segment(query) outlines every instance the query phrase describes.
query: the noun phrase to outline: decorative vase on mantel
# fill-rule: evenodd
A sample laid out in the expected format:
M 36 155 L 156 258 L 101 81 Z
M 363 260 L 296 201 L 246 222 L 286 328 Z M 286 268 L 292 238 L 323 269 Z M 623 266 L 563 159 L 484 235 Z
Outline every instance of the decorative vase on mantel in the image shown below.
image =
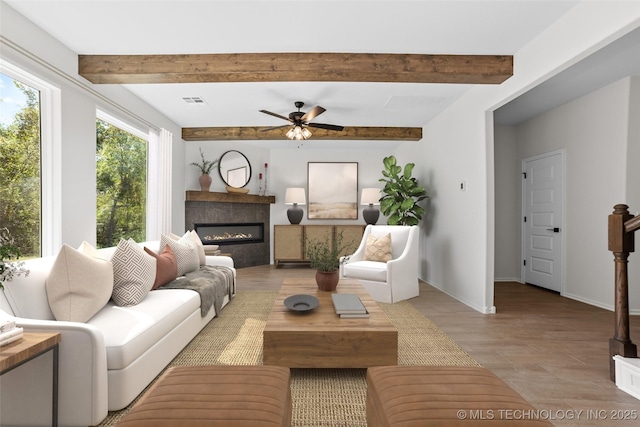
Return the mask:
M 202 174 L 199 178 L 199 182 L 201 189 L 201 191 L 205 192 L 209 192 L 210 191 L 210 187 L 212 183 L 212 179 L 210 175 L 208 174 Z
M 339 280 L 339 271 L 327 272 L 316 271 L 315 279 L 319 290 L 326 291 L 335 291 L 337 287 Z

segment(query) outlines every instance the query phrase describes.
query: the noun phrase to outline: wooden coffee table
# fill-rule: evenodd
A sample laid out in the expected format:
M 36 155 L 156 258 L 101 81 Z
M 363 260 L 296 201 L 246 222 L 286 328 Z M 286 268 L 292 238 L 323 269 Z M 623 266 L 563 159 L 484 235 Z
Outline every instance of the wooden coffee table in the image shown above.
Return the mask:
M 333 292 L 319 291 L 314 279 L 291 278 L 285 279 L 269 315 L 263 334 L 263 364 L 268 365 L 275 365 L 293 368 L 365 368 L 371 366 L 396 365 L 398 356 L 398 332 L 386 315 L 357 280 L 341 280 L 335 292 L 357 294 L 369 312 L 370 318 L 342 319 L 335 313 L 331 296 Z M 293 312 L 285 307 L 284 300 L 294 294 L 306 294 L 315 296 L 319 301 L 319 306 L 308 312 Z

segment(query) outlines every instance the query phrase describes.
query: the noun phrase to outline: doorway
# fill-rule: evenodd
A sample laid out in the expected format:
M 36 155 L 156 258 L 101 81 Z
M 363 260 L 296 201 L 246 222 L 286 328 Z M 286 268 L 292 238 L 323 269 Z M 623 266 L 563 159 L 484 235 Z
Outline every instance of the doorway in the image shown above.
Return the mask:
M 564 260 L 563 253 L 563 199 L 565 152 L 562 150 L 524 159 L 522 163 L 522 209 L 523 213 L 522 232 L 523 248 L 522 281 L 557 292 L 562 293 L 563 287 Z

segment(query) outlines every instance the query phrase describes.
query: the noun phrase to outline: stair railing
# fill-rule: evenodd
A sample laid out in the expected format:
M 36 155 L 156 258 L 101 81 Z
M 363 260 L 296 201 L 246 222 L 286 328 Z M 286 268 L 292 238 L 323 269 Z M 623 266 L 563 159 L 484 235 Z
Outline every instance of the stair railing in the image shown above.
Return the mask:
M 624 204 L 616 204 L 613 212 L 608 218 L 608 249 L 613 252 L 615 267 L 615 336 L 609 340 L 610 370 L 610 379 L 615 382 L 615 363 L 613 356 L 618 355 L 631 358 L 637 358 L 637 346 L 630 340 L 628 289 L 628 274 L 627 267 L 629 254 L 634 251 L 634 232 L 640 228 L 640 216 L 635 217 L 629 213 L 628 206 Z

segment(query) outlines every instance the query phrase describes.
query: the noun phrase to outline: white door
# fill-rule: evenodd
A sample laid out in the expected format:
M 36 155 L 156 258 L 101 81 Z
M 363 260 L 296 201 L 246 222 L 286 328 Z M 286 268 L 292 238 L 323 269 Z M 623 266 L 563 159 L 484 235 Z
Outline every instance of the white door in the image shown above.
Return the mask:
M 556 152 L 523 160 L 523 252 L 524 256 L 523 265 L 523 280 L 528 283 L 543 287 L 554 291 L 561 292 L 562 276 L 562 266 L 563 182 L 564 152 Z

